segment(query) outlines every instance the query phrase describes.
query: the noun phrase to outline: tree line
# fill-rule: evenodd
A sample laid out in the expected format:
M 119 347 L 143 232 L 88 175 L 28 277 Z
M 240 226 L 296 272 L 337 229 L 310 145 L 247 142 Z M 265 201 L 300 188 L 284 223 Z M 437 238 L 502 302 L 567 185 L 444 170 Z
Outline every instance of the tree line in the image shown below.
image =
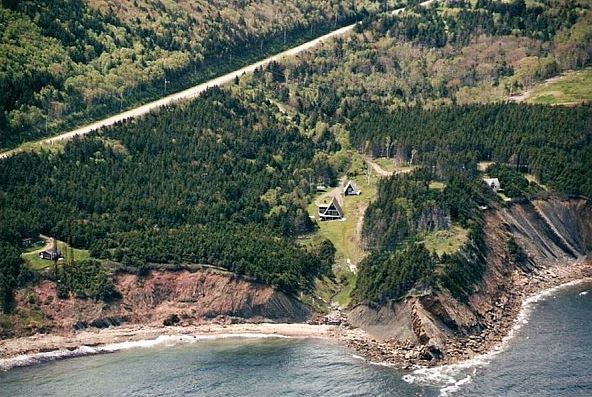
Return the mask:
M 0 89 L 4 94 L 0 99 L 0 148 L 5 149 L 117 111 L 205 80 L 223 72 L 230 71 L 270 53 L 321 34 L 367 15 L 374 7 L 375 1 L 365 1 L 358 4 L 339 0 L 329 1 L 293 1 L 278 3 L 272 0 L 254 1 L 210 2 L 202 1 L 184 4 L 138 1 L 113 4 L 96 2 L 57 0 L 21 1 L 3 0 L 0 10 Z
M 406 161 L 410 160 L 412 149 L 417 151 L 416 161 L 434 168 L 440 172 L 448 167 L 474 169 L 478 161 L 492 161 L 509 165 L 516 170 L 533 174 L 540 182 L 566 194 L 592 196 L 592 106 L 588 104 L 571 107 L 556 107 L 507 103 L 458 106 L 447 106 L 431 109 L 416 107 L 397 109 L 391 112 L 380 106 L 362 103 L 347 114 L 351 120 L 350 137 L 352 144 L 361 151 L 377 156 L 384 156 L 387 152 Z
M 0 162 L 0 208 L 1 240 L 20 246 L 21 239 L 44 233 L 72 243 L 73 247 L 91 249 L 94 256 L 136 264 L 175 261 L 215 264 L 241 274 L 247 274 L 290 292 L 307 288 L 312 277 L 329 272 L 326 250 L 308 252 L 297 244 L 296 237 L 315 229 L 305 209 L 309 202 L 310 182 L 322 178 L 329 168 L 335 174 L 320 146 L 284 119 L 276 117 L 275 105 L 267 101 L 253 102 L 234 96 L 227 90 L 214 88 L 190 103 L 168 107 L 137 120 L 127 121 L 66 144 L 61 152 L 23 153 Z

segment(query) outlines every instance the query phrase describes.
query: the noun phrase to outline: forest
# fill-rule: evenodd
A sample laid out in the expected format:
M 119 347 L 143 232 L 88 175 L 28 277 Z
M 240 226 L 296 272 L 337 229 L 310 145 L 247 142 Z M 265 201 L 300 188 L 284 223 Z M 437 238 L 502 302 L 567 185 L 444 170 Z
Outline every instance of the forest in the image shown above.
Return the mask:
M 356 300 L 381 303 L 389 299 L 398 299 L 417 287 L 430 288 L 446 287 L 456 298 L 463 300 L 467 298 L 485 266 L 480 209 L 493 206 L 496 198 L 481 180 L 477 167 L 479 161 L 495 162 L 484 171 L 490 176 L 498 178 L 508 198 L 529 198 L 544 197 L 546 187 L 563 194 L 592 197 L 592 108 L 589 104 L 572 107 L 555 107 L 505 103 L 480 105 L 446 106 L 428 110 L 420 107 L 398 108 L 391 112 L 379 106 L 363 105 L 349 109 L 351 143 L 361 151 L 374 156 L 393 156 L 404 162 L 411 161 L 421 169 L 408 176 L 398 175 L 380 184 L 377 199 L 367 208 L 363 228 L 364 241 L 371 253 L 362 263 L 354 294 Z M 437 257 L 426 251 L 421 242 L 421 235 L 432 231 L 449 229 L 456 224 L 469 229 L 468 244 L 458 252 Z M 518 261 L 525 256 L 509 241 L 511 250 Z M 444 183 L 443 190 L 431 189 L 430 182 L 434 180 Z M 526 174 L 532 174 L 537 182 L 526 180 Z
M 566 194 L 592 196 L 592 108 L 590 104 L 571 107 L 556 107 L 507 103 L 481 105 L 447 106 L 431 109 L 418 107 L 397 109 L 392 112 L 378 106 L 362 105 L 350 112 L 351 123 L 350 138 L 353 145 L 373 155 L 399 155 L 408 160 L 413 149 L 417 151 L 417 161 L 425 165 L 434 166 L 440 173 L 450 166 L 460 168 L 475 169 L 477 161 L 493 161 L 509 165 L 516 170 L 534 175 L 540 182 Z
M 96 259 L 118 262 L 142 275 L 154 264 L 202 263 L 246 275 L 291 293 L 311 289 L 314 279 L 331 273 L 335 249 L 327 239 L 313 246 L 301 244 L 299 237 L 313 233 L 317 227 L 306 210 L 317 184 L 334 187 L 354 156 L 385 157 L 416 171 L 383 179 L 362 223 L 362 242 L 368 255 L 360 264 L 353 301 L 380 303 L 405 296 L 410 291 L 444 287 L 461 300 L 468 297 L 485 266 L 481 208 L 495 206 L 499 199 L 482 183 L 478 163 L 492 163 L 485 173 L 500 180 L 510 198 L 530 198 L 554 192 L 592 197 L 592 105 L 557 107 L 503 102 L 510 95 L 561 71 L 590 64 L 592 35 L 590 5 L 584 1 L 546 0 L 537 2 L 481 0 L 469 3 L 448 1 L 431 8 L 413 8 L 396 16 L 372 15 L 352 34 L 282 63 L 274 62 L 222 89 L 211 89 L 193 101 L 164 108 L 136 120 L 123 122 L 63 145 L 20 154 L 0 161 L 0 276 L 0 292 L 5 310 L 10 310 L 13 291 L 27 276 L 20 256 L 22 239 L 45 233 L 90 251 L 93 259 L 63 275 L 62 294 L 108 300 L 117 298 Z M 249 7 L 251 31 L 231 27 L 248 22 L 227 10 L 215 18 L 218 36 L 202 42 L 200 38 L 210 19 L 204 18 L 187 27 L 181 13 L 192 4 L 208 14 L 209 2 L 180 2 L 179 22 L 166 21 L 171 5 L 149 6 L 141 0 L 110 10 L 107 2 L 92 0 L 70 11 L 77 22 L 55 24 L 56 3 L 3 1 L 2 14 L 12 27 L 2 33 L 27 52 L 4 62 L 0 82 L 14 97 L 3 97 L 5 136 L 23 138 L 25 130 L 40 136 L 65 122 L 100 108 L 97 98 L 104 98 L 111 108 L 129 104 L 170 78 L 171 90 L 193 71 L 198 75 L 225 62 L 207 43 L 222 43 L 232 56 L 230 41 L 262 52 L 261 37 L 273 37 L 283 43 L 283 30 L 266 31 L 267 24 L 274 1 L 239 2 Z M 291 2 L 284 10 L 308 10 L 285 25 L 286 40 L 317 29 L 314 20 L 338 25 L 373 10 L 345 6 L 331 15 L 326 2 Z M 458 252 L 436 253 L 427 238 L 435 232 L 455 230 L 467 234 Z M 108 76 L 120 76 L 129 86 L 114 96 L 102 85 Z M 59 97 L 41 103 L 36 90 L 51 80 Z M 65 83 L 78 76 L 89 85 L 86 94 Z M 31 43 L 45 44 L 47 51 L 15 42 L 26 31 Z M 65 59 L 58 79 L 51 70 L 39 73 L 46 61 L 58 66 Z M 71 101 L 73 108 L 57 117 L 43 117 Z M 509 240 L 508 247 L 518 259 L 525 255 Z M 32 67 L 14 79 L 21 63 Z M 39 129 L 17 128 L 34 123 Z M 196 58 L 181 58 L 189 50 Z M 106 28 L 120 33 L 103 35 Z M 37 113 L 36 122 L 25 118 Z
M 97 257 L 119 260 L 131 264 L 182 262 L 213 264 L 259 279 L 291 292 L 306 288 L 314 276 L 330 272 L 326 250 L 307 251 L 295 243 L 295 237 L 315 229 L 304 207 L 309 203 L 310 181 L 333 184 L 334 172 L 322 155 L 323 149 L 284 120 L 277 118 L 271 103 L 244 100 L 215 87 L 191 103 L 166 108 L 138 120 L 122 123 L 86 138 L 70 141 L 61 152 L 26 153 L 0 161 L 0 208 L 1 240 L 20 246 L 21 239 L 44 233 L 72 243 L 73 247 L 89 249 Z
M 564 194 L 591 197 L 592 191 L 592 117 L 590 105 L 567 107 L 534 106 L 504 102 L 508 97 L 562 71 L 589 65 L 592 45 L 592 15 L 589 2 L 557 1 L 527 2 L 517 1 L 442 2 L 431 7 L 416 7 L 396 15 L 369 16 L 356 29 L 356 34 L 327 43 L 315 51 L 299 55 L 295 60 L 272 66 L 241 82 L 241 86 L 274 98 L 295 114 L 301 128 L 344 135 L 352 149 L 367 156 L 392 158 L 396 164 L 420 168 L 409 176 L 400 175 L 379 184 L 377 198 L 366 210 L 362 231 L 363 243 L 369 254 L 359 265 L 360 271 L 353 295 L 354 301 L 381 303 L 390 299 L 399 299 L 413 289 L 445 287 L 460 299 L 466 299 L 485 266 L 480 209 L 496 204 L 497 199 L 484 185 L 477 170 L 480 162 L 494 162 L 485 172 L 490 176 L 499 178 L 509 198 L 544 198 L 547 189 Z M 442 230 L 455 230 L 460 227 L 469 236 L 459 252 L 436 255 L 424 246 L 425 235 Z M 445 187 L 441 190 L 430 187 L 433 182 Z
M 485 267 L 484 251 L 482 236 L 483 214 L 480 208 L 494 204 L 497 198 L 484 183 L 478 173 L 469 171 L 455 171 L 442 178 L 446 185 L 442 190 L 431 188 L 430 183 L 436 176 L 425 168 L 406 174 L 394 175 L 380 183 L 377 198 L 369 206 L 365 215 L 362 232 L 363 240 L 370 253 L 359 265 L 360 271 L 352 297 L 358 302 L 371 302 L 379 304 L 389 300 L 403 297 L 413 289 L 437 288 L 444 285 L 457 299 L 465 300 L 471 294 L 474 283 L 479 280 Z M 433 231 L 451 229 L 454 224 L 468 230 L 468 242 L 460 251 L 438 255 L 426 249 L 421 237 Z
M 565 71 L 584 67 L 592 62 L 592 12 L 590 2 L 584 1 L 547 0 L 534 3 L 516 0 L 511 2 L 493 1 L 443 1 L 428 7 L 416 7 L 396 15 L 371 16 L 356 28 L 357 33 L 326 43 L 315 51 L 307 52 L 284 64 L 285 82 L 280 90 L 270 90 L 270 94 L 288 104 L 291 108 L 309 115 L 311 123 L 321 120 L 327 121 L 340 114 L 354 101 L 369 101 L 379 103 L 390 109 L 412 105 L 432 107 L 501 101 L 527 90 L 536 83 Z M 259 76 L 254 76 L 253 86 L 272 85 Z
M 2 0 L 0 11 L 0 90 L 4 94 L 0 99 L 0 149 L 6 149 L 136 105 L 140 102 L 158 98 L 259 59 L 270 54 L 352 22 L 379 10 L 379 2 L 371 0 L 358 2 L 342 1 L 294 0 L 278 2 L 273 0 L 244 0 L 222 1 L 186 0 L 175 2 L 141 0 L 110 2 L 102 0 Z

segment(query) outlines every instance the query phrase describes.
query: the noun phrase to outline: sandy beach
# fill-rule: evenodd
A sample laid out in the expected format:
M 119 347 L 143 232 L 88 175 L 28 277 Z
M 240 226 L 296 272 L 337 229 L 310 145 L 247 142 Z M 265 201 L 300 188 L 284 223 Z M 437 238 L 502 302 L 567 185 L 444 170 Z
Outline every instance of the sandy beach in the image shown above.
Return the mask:
M 83 346 L 94 347 L 111 345 L 119 343 L 155 340 L 157 338 L 167 336 L 191 337 L 218 336 L 233 337 L 271 337 L 275 336 L 297 338 L 332 338 L 335 334 L 335 327 L 328 325 L 262 323 L 226 324 L 208 324 L 192 326 L 165 326 L 133 325 L 82 331 L 60 334 L 38 334 L 26 337 L 13 338 L 0 341 L 0 369 L 4 361 L 20 356 L 63 350 L 74 350 Z
M 506 309 L 506 315 L 482 333 L 466 339 L 450 339 L 450 348 L 443 360 L 429 361 L 418 359 L 423 346 L 408 346 L 395 341 L 378 341 L 362 330 L 340 326 L 299 323 L 247 323 L 231 324 L 213 323 L 179 326 L 145 325 L 126 325 L 101 329 L 90 329 L 58 334 L 43 334 L 0 340 L 0 370 L 68 357 L 112 352 L 126 348 L 153 346 L 160 343 L 171 343 L 204 339 L 229 338 L 263 338 L 278 337 L 301 338 L 319 338 L 342 343 L 356 350 L 367 360 L 401 368 L 416 368 L 420 366 L 444 365 L 469 360 L 477 356 L 501 349 L 513 333 L 517 322 L 528 314 L 532 301 L 536 302 L 540 296 L 559 287 L 581 282 L 592 281 L 592 263 L 584 261 L 568 266 L 559 266 L 541 270 L 535 275 L 518 277 L 513 288 L 521 293 L 522 299 Z

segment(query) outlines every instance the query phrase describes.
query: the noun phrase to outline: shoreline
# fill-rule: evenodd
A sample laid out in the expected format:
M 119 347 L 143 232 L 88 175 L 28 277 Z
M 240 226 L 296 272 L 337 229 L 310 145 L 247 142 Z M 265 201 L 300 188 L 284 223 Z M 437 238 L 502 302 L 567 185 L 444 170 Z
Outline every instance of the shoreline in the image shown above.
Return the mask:
M 490 324 L 481 334 L 464 337 L 452 337 L 447 340 L 443 358 L 438 360 L 426 360 L 419 358 L 428 350 L 427 346 L 412 346 L 396 341 L 379 341 L 370 337 L 348 337 L 342 338 L 348 347 L 355 349 L 368 363 L 413 371 L 425 369 L 429 370 L 452 366 L 465 366 L 472 361 L 484 359 L 504 351 L 519 329 L 525 324 L 532 311 L 532 305 L 544 299 L 555 292 L 587 282 L 592 283 L 592 262 L 587 258 L 568 265 L 558 265 L 547 268 L 542 268 L 531 274 L 520 274 L 509 288 L 508 292 L 519 297 L 511 302 L 504 308 L 504 315 Z
M 335 326 L 327 325 L 314 325 L 303 323 L 245 323 L 228 325 L 212 323 L 208 324 L 183 326 L 133 325 L 125 325 L 116 327 L 59 334 L 36 334 L 31 336 L 0 340 L 0 371 L 5 371 L 17 367 L 27 366 L 54 360 L 89 355 L 110 353 L 131 348 L 150 347 L 163 344 L 167 345 L 179 343 L 232 338 L 250 338 L 254 339 L 277 338 L 291 338 L 295 339 L 312 338 L 334 340 Z
M 509 342 L 523 325 L 532 311 L 532 304 L 559 290 L 587 282 L 592 283 L 592 262 L 580 261 L 567 266 L 558 266 L 542 269 L 530 275 L 521 275 L 512 285 L 510 292 L 520 294 L 519 298 L 506 307 L 506 314 L 478 335 L 465 338 L 452 338 L 447 342 L 449 346 L 443 359 L 428 361 L 417 358 L 426 347 L 410 347 L 399 342 L 378 341 L 361 329 L 319 324 L 295 323 L 273 323 L 269 322 L 228 324 L 213 323 L 179 326 L 145 325 L 140 324 L 54 334 L 43 334 L 0 340 L 0 371 L 54 360 L 87 355 L 104 354 L 126 349 L 230 338 L 292 338 L 296 339 L 315 338 L 340 343 L 355 351 L 356 355 L 367 363 L 411 371 L 436 370 L 440 368 L 469 365 L 471 361 L 481 362 L 505 350 Z

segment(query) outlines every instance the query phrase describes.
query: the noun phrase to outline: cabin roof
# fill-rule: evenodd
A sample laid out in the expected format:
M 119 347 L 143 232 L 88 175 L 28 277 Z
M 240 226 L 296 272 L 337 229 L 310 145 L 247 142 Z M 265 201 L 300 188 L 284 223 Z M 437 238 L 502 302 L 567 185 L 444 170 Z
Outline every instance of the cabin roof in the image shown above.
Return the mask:
M 337 197 L 333 196 L 331 202 L 328 204 L 323 203 L 318 205 L 319 209 L 320 215 L 323 215 L 333 206 L 335 209 L 339 214 L 339 216 L 343 217 L 343 210 L 340 205 L 337 199 Z M 321 208 L 325 208 L 323 212 L 320 212 Z
M 502 186 L 501 185 L 498 178 L 483 178 L 483 181 L 488 184 L 487 185 L 491 187 L 492 186 L 498 189 Z
M 345 185 L 343 189 L 343 193 L 346 193 L 349 187 L 351 187 L 356 193 L 358 190 L 357 188 L 351 180 L 349 180 L 346 185 Z

